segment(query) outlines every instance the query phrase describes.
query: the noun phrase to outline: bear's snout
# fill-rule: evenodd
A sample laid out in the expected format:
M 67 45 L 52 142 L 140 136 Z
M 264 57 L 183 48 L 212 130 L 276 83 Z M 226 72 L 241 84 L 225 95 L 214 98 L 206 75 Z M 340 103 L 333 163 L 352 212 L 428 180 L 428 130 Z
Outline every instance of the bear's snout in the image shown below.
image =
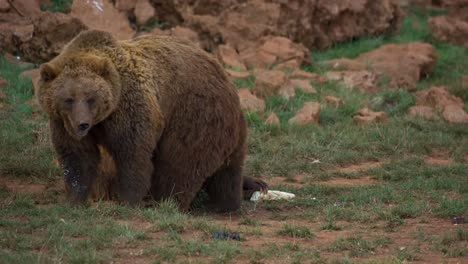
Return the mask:
M 84 132 L 88 129 L 90 125 L 87 123 L 80 123 L 78 126 L 79 133 L 80 132 Z

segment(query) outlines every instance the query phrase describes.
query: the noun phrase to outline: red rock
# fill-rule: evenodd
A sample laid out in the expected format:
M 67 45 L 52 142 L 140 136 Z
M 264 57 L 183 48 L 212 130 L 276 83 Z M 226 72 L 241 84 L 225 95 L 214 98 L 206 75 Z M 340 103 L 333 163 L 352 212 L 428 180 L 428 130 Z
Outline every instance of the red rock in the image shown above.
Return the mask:
M 240 99 L 241 107 L 244 110 L 250 112 L 254 112 L 258 113 L 263 114 L 263 113 L 265 109 L 265 104 L 264 100 L 261 99 L 252 94 L 250 90 L 246 88 L 244 89 L 239 89 L 238 91 L 238 95 Z
M 21 42 L 26 42 L 32 39 L 34 31 L 34 25 L 32 24 L 28 24 L 30 25 L 20 25 L 14 26 L 14 28 L 13 35 Z
M 114 35 L 117 39 L 122 40 L 131 39 L 135 33 L 131 28 L 128 20 L 126 16 L 122 14 L 111 4 L 109 0 L 94 1 L 80 0 L 74 0 L 71 9 L 71 15 L 76 18 L 80 19 L 85 25 L 91 29 L 95 29 L 107 31 Z
M 203 0 L 194 0 L 192 1 L 156 1 L 162 5 L 158 14 L 163 21 L 169 21 L 173 24 L 184 23 L 193 28 L 203 36 L 203 42 L 209 42 L 212 47 L 225 43 L 230 44 L 241 53 L 246 48 L 257 42 L 262 37 L 268 35 L 285 36 L 311 49 L 321 49 L 329 47 L 336 43 L 350 40 L 364 36 L 375 36 L 397 32 L 404 17 L 402 10 L 399 5 L 392 0 L 341 0 L 337 1 L 297 0 L 284 1 L 276 0 L 233 0 L 225 1 Z M 213 27 L 213 20 L 217 21 Z
M 116 0 L 115 3 L 115 7 L 120 11 L 129 11 L 135 8 L 136 2 L 135 0 Z
M 290 78 L 299 79 L 304 79 L 315 80 L 319 78 L 321 76 L 315 73 L 305 71 L 298 69 L 299 70 L 295 70 L 290 76 Z
M 82 24 L 80 20 L 59 12 L 54 13 L 48 12 L 41 12 L 39 15 L 31 18 L 22 18 L 18 16 L 11 16 L 11 14 L 0 14 L 0 31 L 2 35 L 0 38 L 0 45 L 5 53 L 17 53 L 21 54 L 21 60 L 37 63 L 42 63 L 50 60 L 58 54 L 66 43 L 67 43 L 81 31 L 87 28 Z M 2 24 L 2 19 L 7 19 L 8 23 Z
M 433 37 L 439 41 L 461 46 L 468 49 L 468 22 L 463 21 L 463 20 L 448 16 L 439 16 L 437 17 L 431 17 L 429 20 L 429 27 L 431 31 Z
M 170 33 L 171 36 L 186 40 L 198 45 L 199 46 L 200 46 L 200 42 L 198 34 L 196 32 L 189 28 L 179 26 L 175 26 L 177 27 L 171 28 Z
M 10 9 L 10 5 L 7 0 L 0 0 L 0 12 L 5 13 L 9 11 Z
M 4 79 L 1 77 L 0 78 L 0 89 L 7 86 L 8 82 Z
M 292 72 L 299 69 L 300 67 L 299 61 L 296 59 L 292 59 L 278 64 L 275 67 L 275 69 L 290 72 Z
M 342 59 L 336 59 L 325 61 L 324 63 L 330 70 L 334 70 L 343 71 L 343 70 L 358 71 L 367 70 L 367 66 L 357 61 L 350 59 L 344 58 L 340 58 Z
M 295 86 L 290 82 L 287 82 L 286 84 L 282 86 L 278 92 L 278 95 L 282 96 L 284 98 L 289 100 L 290 99 L 295 98 L 296 94 L 295 90 Z
M 217 53 L 219 61 L 226 67 L 232 68 L 244 71 L 246 70 L 246 66 L 241 62 L 238 54 L 236 50 L 233 48 L 227 45 L 221 45 L 218 47 L 218 51 Z
M 270 71 L 266 70 L 257 75 L 255 82 L 254 89 L 255 94 L 261 97 L 265 98 L 270 97 L 276 95 L 283 85 L 285 85 L 287 81 L 286 75 L 282 71 L 278 71 L 274 70 Z
M 298 88 L 302 90 L 304 93 L 309 94 L 317 94 L 317 93 L 316 89 L 312 86 L 309 80 L 297 79 L 290 79 L 290 81 L 293 86 Z
M 136 23 L 138 26 L 142 26 L 146 24 L 154 17 L 156 13 L 153 7 L 149 2 L 148 0 L 137 0 L 134 10 L 134 14 L 136 18 Z
M 39 4 L 36 0 L 16 0 L 12 1 L 9 1 L 10 5 L 17 13 L 23 17 L 33 17 L 39 15 L 41 12 Z
M 302 108 L 297 112 L 295 116 L 291 118 L 288 122 L 290 124 L 297 124 L 301 125 L 312 124 L 319 124 L 320 114 L 320 104 L 316 102 L 306 102 Z
M 258 52 L 263 52 L 272 55 L 276 57 L 276 61 L 283 62 L 292 60 L 296 60 L 296 65 L 301 65 L 303 61 L 310 61 L 309 54 L 308 50 L 301 44 L 294 43 L 289 38 L 273 36 L 269 36 L 264 39 L 263 45 L 258 48 Z
M 468 115 L 464 110 L 463 108 L 456 105 L 449 105 L 444 108 L 444 109 L 442 113 L 443 118 L 450 123 L 468 123 Z
M 38 95 L 39 83 L 40 77 L 40 73 L 39 69 L 31 69 L 33 70 L 28 70 L 21 73 L 20 76 L 22 78 L 30 79 L 33 85 L 33 95 L 37 96 Z
M 425 75 L 431 73 L 434 69 L 438 56 L 434 47 L 428 43 L 412 42 L 414 43 L 402 44 L 403 45 L 391 44 L 385 45 L 375 50 L 360 55 L 356 60 L 361 63 L 367 65 L 369 64 L 372 70 L 378 74 L 383 74 L 391 78 L 391 87 L 405 88 L 410 91 L 412 91 L 416 89 L 417 82 Z
M 251 77 L 251 73 L 246 71 L 244 72 L 227 69 L 225 69 L 226 72 L 229 77 L 233 80 L 247 80 Z
M 332 96 L 325 96 L 325 98 L 324 98 L 327 103 L 332 105 L 337 106 L 342 105 L 344 103 L 342 99 Z
M 7 101 L 8 98 L 6 94 L 2 91 L 0 91 L 0 101 Z
M 388 117 L 386 113 L 384 112 L 374 112 L 367 108 L 362 108 L 358 113 L 358 114 L 353 117 L 353 120 L 358 123 L 364 123 L 381 122 L 386 121 Z
M 263 69 L 272 67 L 276 61 L 276 56 L 262 51 L 257 51 L 249 49 L 247 49 L 239 54 L 240 57 L 243 62 L 246 66 L 246 67 L 250 69 L 255 68 L 259 68 Z
M 377 75 L 371 72 L 367 71 L 330 71 L 326 73 L 326 78 L 331 81 L 340 81 L 348 88 L 356 88 L 363 92 L 368 93 L 375 93 L 377 89 L 376 87 L 378 82 Z
M 411 116 L 418 116 L 424 118 L 424 119 L 433 120 L 435 117 L 433 108 L 426 106 L 413 106 L 409 108 L 408 113 Z
M 463 108 L 464 104 L 462 99 L 458 97 L 451 95 L 447 88 L 442 86 L 443 87 L 434 87 L 425 90 L 419 91 L 414 94 L 416 98 L 416 105 L 427 106 L 435 108 L 441 112 L 446 106 L 453 105 Z
M 278 126 L 280 125 L 280 121 L 276 114 L 275 113 L 271 113 L 269 117 L 265 120 L 264 124 L 267 125 Z

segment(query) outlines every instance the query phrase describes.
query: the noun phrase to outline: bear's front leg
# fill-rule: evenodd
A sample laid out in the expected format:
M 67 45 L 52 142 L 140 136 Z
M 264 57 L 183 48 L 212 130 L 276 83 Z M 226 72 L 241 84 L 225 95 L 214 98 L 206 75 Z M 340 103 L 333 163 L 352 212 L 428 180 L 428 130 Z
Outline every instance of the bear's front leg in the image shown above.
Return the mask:
M 74 139 L 69 135 L 61 121 L 51 121 L 50 125 L 52 141 L 55 150 L 58 156 L 58 159 L 63 168 L 64 177 L 66 188 L 68 191 L 69 200 L 72 204 L 81 205 L 85 203 L 88 197 L 88 194 L 97 175 L 97 170 L 100 159 L 100 155 L 98 147 L 88 138 L 84 138 L 80 140 Z
M 152 155 L 156 145 L 156 139 L 150 130 L 146 133 L 138 127 L 128 127 L 122 124 L 106 127 L 106 141 L 105 145 L 115 162 L 117 170 L 119 188 L 119 200 L 123 203 L 132 207 L 137 207 L 148 193 L 151 183 L 151 179 L 153 170 Z

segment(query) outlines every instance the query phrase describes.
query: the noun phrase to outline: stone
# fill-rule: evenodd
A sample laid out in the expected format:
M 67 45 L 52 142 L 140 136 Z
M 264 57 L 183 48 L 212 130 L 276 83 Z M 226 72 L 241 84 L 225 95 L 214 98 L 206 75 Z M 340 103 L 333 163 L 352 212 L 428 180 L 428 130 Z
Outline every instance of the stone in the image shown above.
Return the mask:
M 10 9 L 10 5 L 7 0 L 0 0 L 0 12 L 5 13 L 9 11 Z
M 33 70 L 28 70 L 23 72 L 20 74 L 20 78 L 27 79 L 31 80 L 33 87 L 33 95 L 37 97 L 38 95 L 39 83 L 40 77 L 40 73 L 39 69 L 31 69 Z
M 275 113 L 271 113 L 267 119 L 266 119 L 264 123 L 265 125 L 278 126 L 280 125 L 280 121 L 278 117 Z
M 444 108 L 444 109 L 442 113 L 442 117 L 447 121 L 450 123 L 468 123 L 468 115 L 464 110 L 463 108 L 456 105 L 449 105 Z
M 33 17 L 39 15 L 41 12 L 39 4 L 36 0 L 10 0 L 9 3 L 12 8 L 13 9 L 20 15 L 23 17 Z
M 334 106 L 338 106 L 344 104 L 343 100 L 340 98 L 339 98 L 332 96 L 325 96 L 324 98 L 327 103 Z
M 384 112 L 375 112 L 367 108 L 362 108 L 358 113 L 358 114 L 353 117 L 353 120 L 358 123 L 368 123 L 383 122 L 387 120 L 388 118 L 387 114 Z
M 115 3 L 115 7 L 120 11 L 129 11 L 135 8 L 136 2 L 135 0 L 116 0 Z
M 286 84 L 287 80 L 286 74 L 281 71 L 274 70 L 268 71 L 270 70 L 265 70 L 260 73 L 256 78 L 254 86 L 254 90 L 255 94 L 261 97 L 266 98 L 277 95 L 282 86 Z
M 441 112 L 446 106 L 453 105 L 463 108 L 464 104 L 462 99 L 453 95 L 449 92 L 447 87 L 441 86 L 436 86 L 425 90 L 419 91 L 414 94 L 416 98 L 416 105 L 428 106 L 436 109 Z
M 468 22 L 462 20 L 455 17 L 445 16 L 438 16 L 436 17 L 431 17 L 428 22 L 431 33 L 434 38 L 442 42 L 448 43 L 466 48 L 468 48 Z
M 137 0 L 134 9 L 134 14 L 136 19 L 136 23 L 138 26 L 142 26 L 148 23 L 154 17 L 156 13 L 155 10 L 148 0 Z
M 361 71 L 330 71 L 326 73 L 325 77 L 330 81 L 337 81 L 341 82 L 348 88 L 355 88 L 365 93 L 374 94 L 377 89 L 378 79 L 377 74 L 367 71 L 363 70 Z
M 316 80 L 321 76 L 315 73 L 305 71 L 298 69 L 291 73 L 290 78 L 299 79 L 303 79 Z
M 265 109 L 265 104 L 264 100 L 257 97 L 253 94 L 251 92 L 248 88 L 243 88 L 245 89 L 239 89 L 237 92 L 240 100 L 241 106 L 242 109 L 249 112 L 255 112 L 261 114 L 263 114 Z
M 92 1 L 82 0 L 74 0 L 71 9 L 71 15 L 76 18 L 80 19 L 85 25 L 91 29 L 103 30 L 111 33 L 119 40 L 127 40 L 132 38 L 135 33 L 130 26 L 127 17 L 116 9 L 109 0 Z
M 251 73 L 246 71 L 234 71 L 236 70 L 225 69 L 226 72 L 228 76 L 232 80 L 247 80 L 251 78 Z
M 299 88 L 303 92 L 307 94 L 317 94 L 317 93 L 316 89 L 312 86 L 309 80 L 299 79 L 290 79 L 291 84 L 295 87 Z
M 373 72 L 390 77 L 391 81 L 390 82 L 391 87 L 407 89 L 409 91 L 414 91 L 419 80 L 426 75 L 431 73 L 434 69 L 438 56 L 434 47 L 427 43 L 414 42 L 400 45 L 396 44 L 387 44 L 377 49 L 360 55 L 356 60 L 362 64 L 369 65 Z
M 58 12 L 42 12 L 38 15 L 33 17 L 23 18 L 0 13 L 0 32 L 2 32 L 2 37 L 0 37 L 0 46 L 3 50 L 3 52 L 15 54 L 21 54 L 20 60 L 39 64 L 49 60 L 58 55 L 66 43 L 67 43 L 80 32 L 88 28 L 78 19 L 74 18 L 69 15 Z M 7 19 L 8 22 L 2 24 L 2 19 Z
M 434 109 L 428 106 L 413 106 L 408 109 L 408 114 L 411 116 L 417 117 L 421 117 L 428 120 L 432 120 L 435 119 Z
M 1 89 L 7 86 L 8 82 L 0 76 L 0 89 Z
M 296 94 L 295 90 L 295 86 L 290 82 L 287 82 L 286 84 L 282 86 L 278 92 L 278 96 L 279 95 L 284 98 L 288 100 L 291 99 L 295 98 Z
M 242 63 L 236 50 L 228 45 L 220 45 L 218 48 L 217 56 L 219 61 L 226 67 L 231 68 L 238 70 L 246 71 L 247 70 L 246 66 Z
M 186 27 L 177 26 L 172 28 L 171 28 L 169 33 L 168 35 L 188 41 L 200 47 L 201 47 L 201 45 L 199 37 L 197 33 L 191 29 Z
M 316 102 L 306 102 L 302 108 L 297 112 L 295 116 L 291 118 L 288 122 L 288 124 L 292 125 L 293 124 L 303 125 L 312 124 L 319 124 L 320 114 L 320 104 Z
M 358 71 L 367 70 L 367 66 L 364 64 L 355 60 L 350 59 L 346 58 L 339 58 L 341 59 L 337 59 L 329 60 L 322 63 L 327 66 L 329 70 L 340 71 Z

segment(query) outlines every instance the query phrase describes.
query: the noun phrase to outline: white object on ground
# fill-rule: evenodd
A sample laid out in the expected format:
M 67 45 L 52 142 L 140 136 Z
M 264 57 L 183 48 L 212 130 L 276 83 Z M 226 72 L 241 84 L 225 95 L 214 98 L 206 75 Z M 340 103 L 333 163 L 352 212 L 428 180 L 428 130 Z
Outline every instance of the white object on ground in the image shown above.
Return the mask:
M 254 192 L 251 197 L 250 200 L 256 202 L 262 200 L 278 200 L 283 199 L 287 200 L 291 199 L 295 197 L 295 194 L 280 191 L 272 190 L 268 190 L 268 192 L 267 193 L 263 193 L 259 191 Z

